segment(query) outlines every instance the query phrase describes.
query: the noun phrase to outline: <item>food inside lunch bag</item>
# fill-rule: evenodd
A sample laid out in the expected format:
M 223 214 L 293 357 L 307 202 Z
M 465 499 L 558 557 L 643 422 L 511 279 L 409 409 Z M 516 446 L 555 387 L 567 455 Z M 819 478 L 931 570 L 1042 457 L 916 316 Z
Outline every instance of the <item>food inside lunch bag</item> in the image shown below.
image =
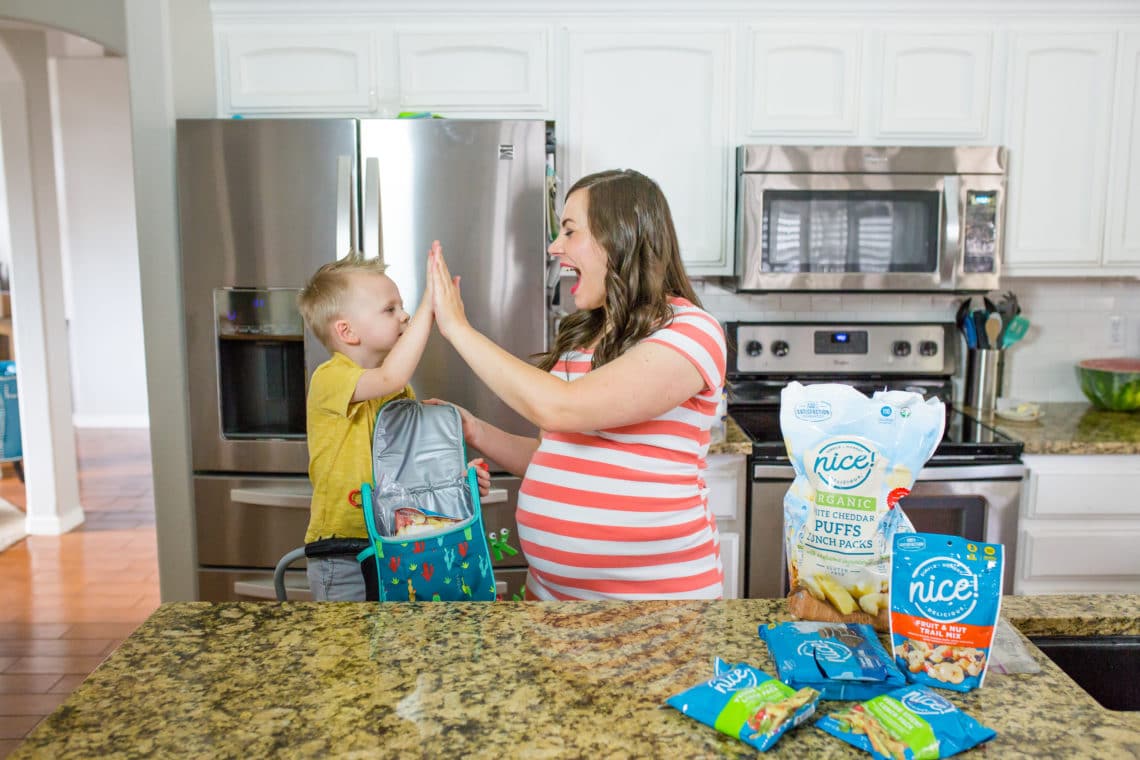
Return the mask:
M 800 619 L 870 624 L 883 633 L 888 630 L 889 557 L 895 533 L 912 533 L 914 529 L 897 502 L 909 492 L 919 472 L 941 439 L 945 423 L 945 405 L 937 399 L 924 400 L 920 394 L 902 391 L 876 392 L 870 399 L 850 386 L 839 384 L 804 385 L 792 381 L 781 392 L 780 428 L 796 476 L 784 499 L 784 534 L 790 586 L 789 611 Z
M 667 703 L 682 713 L 762 751 L 769 749 L 786 732 L 801 723 L 813 714 L 819 697 L 818 691 L 810 688 L 795 690 L 757 669 L 743 663 L 732 665 L 718 658 L 714 662 L 715 677 L 667 699 Z
M 911 685 L 816 720 L 815 726 L 852 745 L 871 753 L 876 758 L 888 758 L 892 760 L 933 760 L 950 757 L 993 738 L 997 733 L 961 711 L 941 696 L 921 686 Z
M 810 687 L 819 691 L 823 700 L 864 700 L 906 685 L 906 679 L 881 644 L 873 628 L 866 624 L 810 622 L 800 621 L 767 624 L 759 626 L 759 635 L 766 643 L 780 679 L 793 688 Z
M 1003 570 L 1003 547 L 999 544 L 988 544 L 948 535 L 915 533 L 895 537 L 891 571 L 891 640 L 896 660 L 910 681 L 960 691 L 967 691 L 981 686 L 984 680 L 1000 611 Z

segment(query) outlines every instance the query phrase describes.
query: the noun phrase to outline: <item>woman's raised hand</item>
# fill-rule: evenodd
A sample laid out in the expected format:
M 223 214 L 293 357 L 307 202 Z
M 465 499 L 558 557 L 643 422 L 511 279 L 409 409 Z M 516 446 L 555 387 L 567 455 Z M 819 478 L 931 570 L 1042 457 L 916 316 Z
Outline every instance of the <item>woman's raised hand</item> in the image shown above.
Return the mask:
M 433 245 L 431 256 L 430 255 L 435 318 L 441 334 L 446 338 L 451 339 L 455 331 L 468 325 L 460 293 L 460 277 L 452 278 L 443 257 L 442 250 L 437 241 Z

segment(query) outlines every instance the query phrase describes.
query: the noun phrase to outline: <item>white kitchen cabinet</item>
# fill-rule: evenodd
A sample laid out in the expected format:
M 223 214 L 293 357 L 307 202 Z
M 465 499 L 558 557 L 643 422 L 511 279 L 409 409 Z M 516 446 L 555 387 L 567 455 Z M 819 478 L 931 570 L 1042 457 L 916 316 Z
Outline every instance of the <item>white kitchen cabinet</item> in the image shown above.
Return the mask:
M 377 109 L 374 35 L 370 30 L 353 25 L 311 27 L 250 25 L 216 28 L 215 48 L 218 82 L 218 111 L 224 115 L 251 113 L 305 113 L 368 114 Z
M 949 32 L 932 32 L 928 28 L 888 29 L 876 35 L 877 75 L 869 78 L 867 103 L 872 111 L 872 137 L 878 140 L 925 139 L 941 142 L 985 141 L 990 133 L 990 108 L 993 90 L 995 34 L 988 31 Z
M 721 541 L 721 557 L 725 575 L 724 598 L 739 598 L 743 585 L 743 555 L 741 538 L 745 533 L 744 517 L 746 477 L 746 456 L 742 454 L 719 454 L 708 456 L 704 478 L 708 489 L 708 499 L 709 509 L 716 518 Z
M 1122 34 L 1116 74 L 1117 83 L 1109 185 L 1104 262 L 1106 266 L 1140 267 L 1140 28 Z
M 1140 457 L 1128 455 L 1025 455 L 1024 460 L 1029 472 L 1023 493 L 1018 535 L 1018 566 L 1005 571 L 1015 573 L 1014 592 L 1020 594 L 1081 592 L 1140 592 L 1140 516 Z
M 1088 267 L 1100 265 L 1109 158 L 1108 143 L 1113 106 L 1116 36 L 1113 32 L 1081 32 L 1065 33 L 1018 32 L 1013 35 L 1011 46 L 1011 77 L 1009 87 L 1008 145 L 1011 154 L 1010 201 L 1007 210 L 1006 268 L 1008 274 L 1031 275 L 1035 270 L 1052 268 L 1087 274 Z
M 567 55 L 564 83 L 567 93 L 564 111 L 558 115 L 560 143 L 566 147 L 562 173 L 566 188 L 585 175 L 605 169 L 633 168 L 657 180 L 668 200 L 680 242 L 682 258 L 690 275 L 728 274 L 732 270 L 730 192 L 733 175 L 729 101 L 733 40 L 729 27 L 684 26 L 619 29 L 602 32 L 579 28 L 567 30 Z
M 855 136 L 859 129 L 859 89 L 862 52 L 862 34 L 859 29 L 820 29 L 817 22 L 805 20 L 790 26 L 773 27 L 769 25 L 749 30 L 749 66 L 746 72 L 744 102 L 747 115 L 746 133 L 751 136 L 804 135 Z
M 402 28 L 395 31 L 399 76 L 399 102 L 402 110 L 429 110 L 444 113 L 494 115 L 498 117 L 547 115 L 550 110 L 550 32 L 546 26 L 517 27 L 471 25 L 451 28 L 429 27 Z

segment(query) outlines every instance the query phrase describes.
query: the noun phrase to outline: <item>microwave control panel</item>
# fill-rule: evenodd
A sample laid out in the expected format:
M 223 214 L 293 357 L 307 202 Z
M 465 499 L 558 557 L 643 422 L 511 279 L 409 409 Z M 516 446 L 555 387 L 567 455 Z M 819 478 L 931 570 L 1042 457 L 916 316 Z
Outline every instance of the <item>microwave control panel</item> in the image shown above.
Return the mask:
M 964 252 L 963 263 L 964 271 L 968 273 L 994 273 L 996 269 L 997 213 L 999 205 L 998 191 L 994 190 L 967 191 L 964 221 Z

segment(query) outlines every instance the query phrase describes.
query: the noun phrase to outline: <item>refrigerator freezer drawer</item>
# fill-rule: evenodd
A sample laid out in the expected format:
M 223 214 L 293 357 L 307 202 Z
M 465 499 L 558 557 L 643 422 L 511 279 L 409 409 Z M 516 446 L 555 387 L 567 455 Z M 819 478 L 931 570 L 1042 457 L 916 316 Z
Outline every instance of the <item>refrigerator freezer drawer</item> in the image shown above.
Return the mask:
M 310 513 L 311 486 L 306 476 L 285 476 L 252 478 L 198 475 L 194 479 L 194 495 L 199 566 L 205 566 L 272 569 L 285 553 L 303 544 Z

